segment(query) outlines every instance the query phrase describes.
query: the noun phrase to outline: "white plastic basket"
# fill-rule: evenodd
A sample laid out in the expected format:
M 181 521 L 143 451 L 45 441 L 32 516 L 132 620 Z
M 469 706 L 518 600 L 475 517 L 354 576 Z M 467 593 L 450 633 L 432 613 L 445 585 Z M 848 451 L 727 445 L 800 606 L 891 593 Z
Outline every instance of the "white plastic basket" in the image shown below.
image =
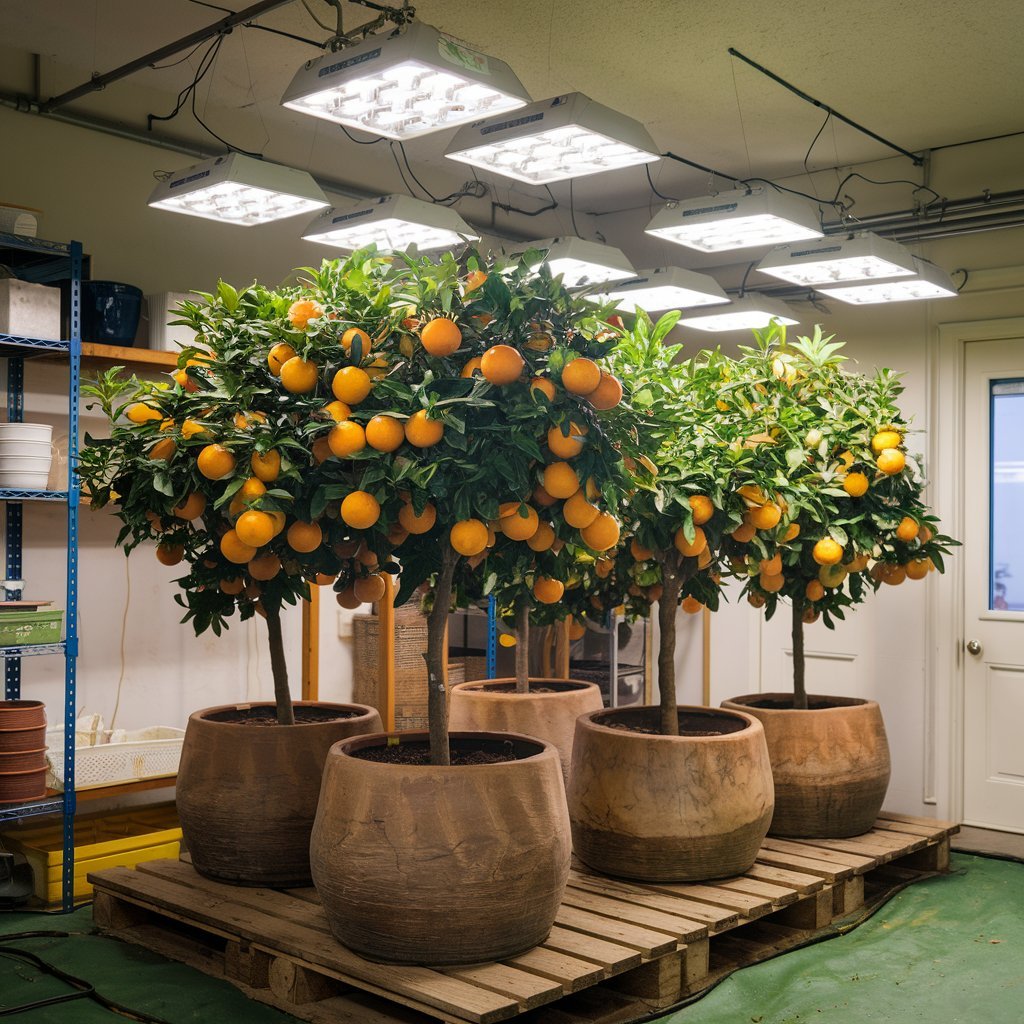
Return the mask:
M 76 790 L 87 789 L 143 779 L 169 776 L 177 774 L 185 730 L 171 727 L 153 726 L 139 730 L 126 731 L 118 742 L 99 742 L 95 745 L 76 746 Z M 52 788 L 63 788 L 64 771 L 63 756 L 63 730 L 58 728 L 47 731 L 49 782 Z

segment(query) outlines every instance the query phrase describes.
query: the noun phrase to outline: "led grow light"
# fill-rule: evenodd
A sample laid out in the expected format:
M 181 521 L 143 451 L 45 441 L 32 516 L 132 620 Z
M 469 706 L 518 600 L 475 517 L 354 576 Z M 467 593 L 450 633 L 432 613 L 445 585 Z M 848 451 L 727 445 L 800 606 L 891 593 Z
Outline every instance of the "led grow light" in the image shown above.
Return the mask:
M 546 261 L 553 276 L 561 275 L 564 286 L 571 287 L 599 284 L 633 277 L 636 273 L 635 269 L 622 251 L 616 247 L 574 237 L 558 237 L 530 243 L 529 248 L 546 251 Z
M 817 243 L 788 245 L 769 252 L 757 267 L 758 271 L 794 284 L 810 286 L 915 275 L 914 256 L 903 245 L 866 232 L 846 239 L 829 238 Z
M 934 264 L 913 256 L 914 276 L 893 277 L 887 280 L 849 284 L 838 287 L 815 286 L 822 293 L 852 304 L 869 304 L 930 299 L 956 296 L 957 292 L 949 275 Z
M 787 194 L 766 189 L 755 191 L 742 190 L 688 200 L 664 208 L 656 214 L 645 229 L 646 233 L 704 252 L 719 252 L 758 246 L 774 245 L 823 237 L 818 209 L 808 202 Z
M 302 235 L 303 239 L 331 246 L 336 249 L 352 251 L 374 244 L 381 250 L 403 251 L 414 245 L 421 250 L 454 248 L 479 238 L 457 212 L 448 207 L 429 203 L 407 196 L 394 194 L 365 202 L 345 211 L 328 210 L 315 219 Z
M 677 267 L 664 267 L 641 271 L 636 278 L 617 283 L 615 287 L 597 297 L 603 302 L 614 301 L 620 310 L 630 313 L 641 307 L 646 312 L 688 308 L 726 303 L 730 300 L 715 279 L 707 275 Z
M 528 105 L 510 117 L 494 117 L 460 129 L 444 154 L 449 158 L 530 184 L 544 184 L 660 160 L 656 144 L 641 123 L 593 101 L 581 93 L 571 93 Z
M 714 332 L 767 328 L 773 319 L 784 325 L 794 325 L 800 322 L 793 317 L 793 311 L 787 304 L 758 293 L 747 293 L 746 295 L 732 300 L 728 307 L 703 313 L 697 313 L 680 319 L 679 324 L 699 330 Z
M 524 106 L 530 98 L 509 65 L 469 48 L 425 23 L 413 23 L 403 32 L 388 38 L 369 37 L 358 45 L 307 63 L 296 73 L 281 102 L 284 107 L 392 139 L 405 140 Z
M 148 206 L 222 222 L 248 226 L 265 223 L 313 211 L 330 205 L 323 192 L 307 172 L 257 159 L 236 152 L 191 166 L 173 174 L 159 184 L 150 197 Z

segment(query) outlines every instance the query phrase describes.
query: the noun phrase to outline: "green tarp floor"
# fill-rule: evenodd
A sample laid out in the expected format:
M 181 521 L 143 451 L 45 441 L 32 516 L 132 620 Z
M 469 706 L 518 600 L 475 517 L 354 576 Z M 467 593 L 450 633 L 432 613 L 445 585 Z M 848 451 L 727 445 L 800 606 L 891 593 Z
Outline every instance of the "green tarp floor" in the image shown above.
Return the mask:
M 1024 865 L 960 854 L 953 857 L 953 874 L 920 882 L 902 891 L 865 923 L 842 937 L 797 950 L 760 965 L 737 972 L 699 1002 L 659 1019 L 674 1024 L 856 1024 L 867 1022 L 953 1024 L 1024 1024 Z M 4 1009 L 66 993 L 70 987 L 25 962 L 4 956 L 4 947 L 24 948 L 68 973 L 88 980 L 106 999 L 174 1024 L 286 1024 L 295 1019 L 248 999 L 230 985 L 146 951 L 93 933 L 89 909 L 67 916 L 0 914 L 0 1018 L 32 1024 L 118 1024 L 127 1018 L 85 999 L 5 1016 Z M 72 931 L 72 937 L 3 940 L 2 936 L 29 930 Z

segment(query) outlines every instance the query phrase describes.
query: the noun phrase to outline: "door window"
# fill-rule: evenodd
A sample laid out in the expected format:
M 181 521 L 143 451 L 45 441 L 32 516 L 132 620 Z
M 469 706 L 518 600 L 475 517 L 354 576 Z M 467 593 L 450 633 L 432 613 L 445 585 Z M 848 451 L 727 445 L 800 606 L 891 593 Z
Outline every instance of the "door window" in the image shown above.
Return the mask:
M 992 380 L 990 395 L 991 438 L 990 497 L 991 520 L 990 533 L 989 609 L 1001 611 L 1024 611 L 1024 379 Z

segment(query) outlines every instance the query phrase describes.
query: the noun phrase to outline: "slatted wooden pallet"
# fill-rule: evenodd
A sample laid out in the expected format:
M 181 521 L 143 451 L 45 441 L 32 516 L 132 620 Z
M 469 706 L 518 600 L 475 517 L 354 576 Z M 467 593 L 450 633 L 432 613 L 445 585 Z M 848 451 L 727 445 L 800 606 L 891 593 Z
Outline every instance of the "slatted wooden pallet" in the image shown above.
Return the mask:
M 164 860 L 90 874 L 95 889 L 94 918 L 100 929 L 224 978 L 255 998 L 316 1024 L 423 1024 L 438 1020 L 460 1024 L 488 1024 L 517 1017 L 522 1024 L 614 1024 L 629 1021 L 700 991 L 730 971 L 796 945 L 864 905 L 866 891 L 880 891 L 949 868 L 949 839 L 958 825 L 885 812 L 866 835 L 842 840 L 766 840 L 752 869 L 741 877 L 700 884 L 653 884 L 618 881 L 575 867 L 554 928 L 545 944 L 503 962 L 437 970 L 374 964 L 341 947 L 331 936 L 315 890 L 240 889 L 203 879 L 186 863 Z

